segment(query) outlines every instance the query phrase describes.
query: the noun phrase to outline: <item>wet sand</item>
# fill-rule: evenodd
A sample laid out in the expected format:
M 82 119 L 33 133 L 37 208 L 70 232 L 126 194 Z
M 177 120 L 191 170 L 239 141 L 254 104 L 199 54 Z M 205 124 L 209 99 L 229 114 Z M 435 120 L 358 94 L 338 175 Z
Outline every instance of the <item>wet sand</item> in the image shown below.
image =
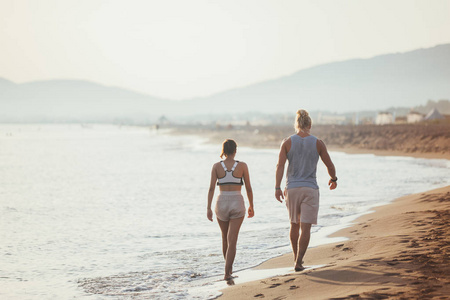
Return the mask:
M 450 294 L 450 237 L 449 233 L 450 223 L 450 185 L 444 188 L 400 198 L 390 204 L 376 208 L 374 212 L 358 218 L 351 227 L 339 231 L 331 236 L 347 236 L 347 241 L 330 244 L 308 249 L 305 258 L 305 265 L 325 265 L 321 267 L 296 273 L 293 269 L 293 257 L 291 253 L 270 260 L 255 268 L 262 270 L 266 269 L 291 267 L 292 271 L 285 275 L 235 285 L 222 290 L 223 294 L 219 299 L 385 299 L 447 299 Z

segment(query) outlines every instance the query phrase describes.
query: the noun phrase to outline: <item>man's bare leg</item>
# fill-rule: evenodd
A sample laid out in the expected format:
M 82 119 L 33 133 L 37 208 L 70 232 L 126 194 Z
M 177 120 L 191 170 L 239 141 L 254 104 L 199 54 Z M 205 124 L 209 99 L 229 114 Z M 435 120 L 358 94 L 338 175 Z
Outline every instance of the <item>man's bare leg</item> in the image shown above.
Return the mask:
M 296 263 L 297 259 L 298 250 L 299 236 L 300 224 L 292 223 L 291 222 L 290 235 L 290 240 L 293 252 L 294 258 L 294 263 Z
M 300 236 L 298 240 L 298 251 L 296 257 L 295 271 L 300 271 L 304 269 L 303 264 L 302 266 L 304 256 L 307 250 L 309 244 L 310 238 L 311 223 L 300 223 L 301 233 L 300 231 Z

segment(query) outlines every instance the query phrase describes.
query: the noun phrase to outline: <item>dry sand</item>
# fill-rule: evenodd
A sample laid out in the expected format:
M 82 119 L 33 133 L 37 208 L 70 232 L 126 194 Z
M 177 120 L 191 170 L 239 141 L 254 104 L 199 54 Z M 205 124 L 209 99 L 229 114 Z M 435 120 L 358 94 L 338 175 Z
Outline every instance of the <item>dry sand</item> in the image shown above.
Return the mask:
M 450 267 L 449 263 L 450 243 L 449 229 L 450 217 L 450 185 L 444 188 L 400 198 L 390 204 L 376 208 L 375 212 L 361 217 L 355 221 L 353 226 L 342 230 L 332 235 L 349 237 L 348 241 L 320 246 L 308 250 L 305 257 L 305 265 L 326 265 L 321 268 L 280 276 L 233 286 L 225 289 L 220 299 L 349 299 L 450 299 Z M 293 265 L 292 253 L 270 260 L 259 266 L 258 269 L 288 267 Z
M 324 141 L 329 150 L 351 153 L 370 153 L 378 155 L 394 155 L 430 158 L 437 158 L 450 159 L 450 122 L 437 123 L 384 125 L 361 125 L 357 126 L 351 125 L 313 125 L 311 133 Z M 221 144 L 227 137 L 236 140 L 239 146 L 243 146 L 263 148 L 278 148 L 284 138 L 295 133 L 293 126 L 282 125 L 274 126 L 237 126 L 226 127 L 194 126 L 180 126 L 173 128 L 175 134 L 190 134 L 205 137 L 215 144 Z

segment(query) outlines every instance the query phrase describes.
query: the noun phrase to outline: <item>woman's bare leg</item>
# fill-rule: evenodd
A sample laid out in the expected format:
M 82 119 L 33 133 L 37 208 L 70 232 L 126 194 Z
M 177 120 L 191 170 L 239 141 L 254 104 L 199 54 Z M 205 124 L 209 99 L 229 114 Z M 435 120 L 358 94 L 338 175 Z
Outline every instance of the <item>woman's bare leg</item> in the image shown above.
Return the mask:
M 224 260 L 226 260 L 227 249 L 228 247 L 228 243 L 227 241 L 228 237 L 229 221 L 222 221 L 219 219 L 216 220 L 218 221 L 222 234 L 222 248 Z
M 221 228 L 226 226 L 224 223 L 228 223 L 227 246 L 225 258 L 225 272 L 224 279 L 228 279 L 231 278 L 233 264 L 235 257 L 236 253 L 236 249 L 239 231 L 244 218 L 245 217 L 240 217 L 242 218 L 232 219 L 228 222 L 224 222 L 219 220 L 219 224 Z M 224 231 L 222 229 L 222 234 Z

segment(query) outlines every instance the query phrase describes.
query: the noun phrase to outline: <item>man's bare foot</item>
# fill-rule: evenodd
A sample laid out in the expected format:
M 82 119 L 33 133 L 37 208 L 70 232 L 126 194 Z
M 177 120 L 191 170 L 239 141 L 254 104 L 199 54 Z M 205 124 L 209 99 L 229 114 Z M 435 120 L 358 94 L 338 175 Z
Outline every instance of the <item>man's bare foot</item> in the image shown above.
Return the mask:
M 299 272 L 304 270 L 305 268 L 301 265 L 296 265 L 294 269 L 295 269 L 296 272 Z

